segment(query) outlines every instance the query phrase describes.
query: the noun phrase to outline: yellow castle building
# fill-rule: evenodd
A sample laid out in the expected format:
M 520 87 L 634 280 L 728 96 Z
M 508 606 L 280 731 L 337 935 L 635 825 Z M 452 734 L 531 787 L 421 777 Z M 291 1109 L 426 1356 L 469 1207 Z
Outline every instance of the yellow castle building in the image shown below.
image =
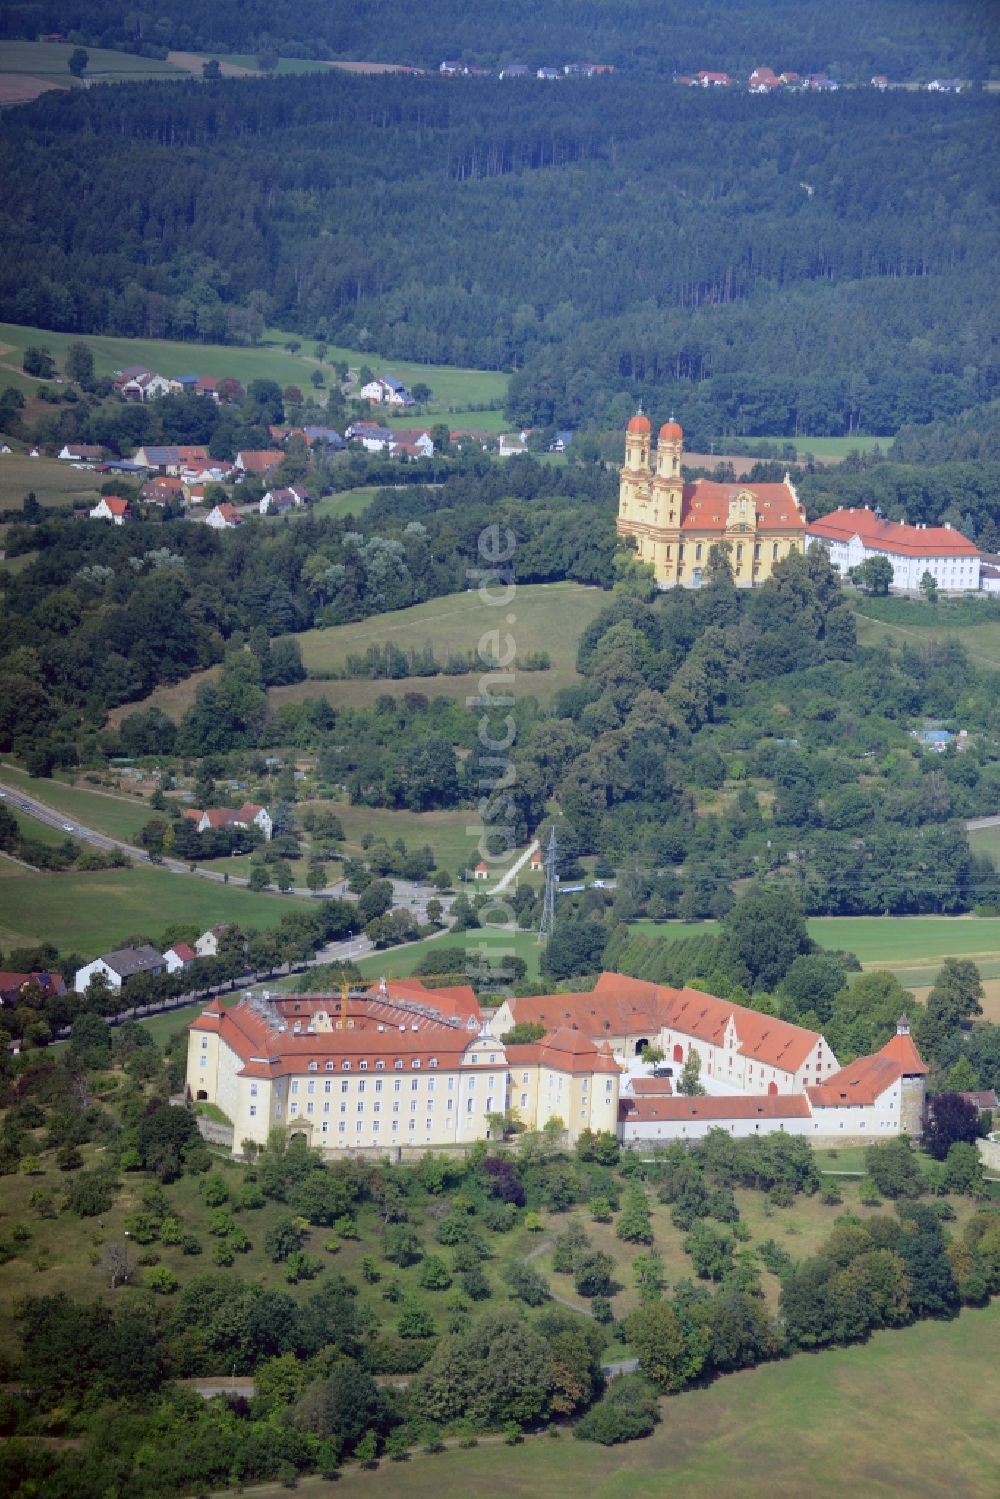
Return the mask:
M 627 426 L 625 460 L 620 479 L 618 535 L 635 538 L 639 560 L 652 565 L 658 587 L 699 587 L 706 577 L 710 546 L 725 544 L 737 586 L 750 587 L 769 578 L 775 564 L 790 553 L 805 551 L 806 514 L 787 473 L 782 484 L 720 483 L 704 479 L 685 483 L 682 476 L 683 430 L 674 420 L 662 425 L 654 448 L 650 420 L 640 412 Z

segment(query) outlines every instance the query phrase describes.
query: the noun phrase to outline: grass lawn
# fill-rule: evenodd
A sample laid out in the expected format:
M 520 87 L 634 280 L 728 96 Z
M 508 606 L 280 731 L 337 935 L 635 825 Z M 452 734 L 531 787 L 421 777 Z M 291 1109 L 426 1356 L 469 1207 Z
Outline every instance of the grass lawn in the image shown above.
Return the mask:
M 924 1322 L 900 1331 L 876 1333 L 866 1345 L 808 1354 L 727 1377 L 661 1402 L 662 1423 L 649 1439 L 619 1447 L 541 1438 L 513 1448 L 489 1446 L 411 1458 L 402 1476 L 394 1463 L 383 1462 L 376 1474 L 346 1468 L 336 1486 L 320 1481 L 303 1486 L 314 1499 L 330 1499 L 345 1486 L 378 1497 L 406 1493 L 408 1499 L 437 1499 L 442 1492 L 474 1494 L 480 1499 L 576 1499 L 660 1499 L 667 1495 L 714 1499 L 723 1494 L 743 1499 L 766 1494 L 778 1499 L 855 1494 L 862 1499 L 938 1499 L 943 1493 L 966 1499 L 992 1499 L 1000 1485 L 1000 1460 L 995 1421 L 995 1370 L 1000 1351 L 1000 1301 L 986 1309 L 965 1311 L 951 1323 Z M 276 1485 L 260 1493 L 280 1493 Z
M 141 799 L 80 788 L 57 779 L 34 779 L 5 762 L 0 767 L 0 781 L 44 803 L 73 821 L 114 838 L 129 842 L 150 818 L 149 804 Z
M 344 828 L 347 852 L 354 856 L 362 856 L 361 836 L 367 831 L 392 843 L 397 838 L 401 836 L 410 850 L 428 844 L 434 850 L 436 863 L 454 875 L 472 856 L 479 836 L 476 815 L 472 809 L 419 813 L 353 806 L 345 802 L 324 802 L 314 804 L 332 810 L 339 818 Z M 466 833 L 466 826 L 477 826 L 475 833 Z
M 382 976 L 402 978 L 410 975 L 417 964 L 431 951 L 460 947 L 468 953 L 471 961 L 476 963 L 481 946 L 487 950 L 487 955 L 499 955 L 511 953 L 524 959 L 528 967 L 527 978 L 537 979 L 540 950 L 536 933 L 490 928 L 483 928 L 467 932 L 454 933 L 412 944 L 396 951 L 390 950 L 377 953 L 360 961 L 357 966 L 366 977 L 375 978 Z
M 431 643 L 439 658 L 449 652 L 475 652 L 485 632 L 509 629 L 520 657 L 542 649 L 549 652 L 554 667 L 575 675 L 575 656 L 581 632 L 609 603 L 609 596 L 601 590 L 568 583 L 548 585 L 523 585 L 507 610 L 484 602 L 477 591 L 462 592 L 352 624 L 305 632 L 297 637 L 308 672 L 325 672 L 344 667 L 348 653 L 361 654 L 370 644 L 394 643 L 404 649 Z M 541 673 L 523 672 L 517 675 L 522 692 L 532 692 L 532 680 Z M 477 676 L 469 676 L 467 690 L 475 693 Z
M 856 617 L 858 640 L 864 646 L 878 646 L 887 638 L 898 644 L 922 644 L 945 639 L 958 641 L 965 649 L 972 660 L 995 670 L 1000 668 L 1000 620 L 986 619 L 982 624 L 950 624 L 946 610 L 939 615 L 928 608 L 926 624 L 914 625 L 910 619 L 905 625 L 876 620 L 859 613 Z
M 138 866 L 128 870 L 57 874 L 0 874 L 0 949 L 51 941 L 63 952 L 79 952 L 87 958 L 110 949 L 138 932 L 155 938 L 170 924 L 187 921 L 203 928 L 228 922 L 259 928 L 274 927 L 286 910 L 307 904 L 299 898 L 260 894 L 224 886 L 149 867 Z
M 366 486 L 329 496 L 320 500 L 303 513 L 324 518 L 332 518 L 341 519 L 349 515 L 357 517 L 363 515 L 380 489 L 376 486 Z
M 5 75 L 43 80 L 47 87 L 80 87 L 81 83 L 69 72 L 68 61 L 76 47 L 72 44 L 34 42 L 20 39 L 0 42 L 0 102 L 17 102 L 19 95 L 4 89 Z M 96 81 L 134 81 L 149 79 L 178 79 L 187 75 L 167 61 L 140 57 L 120 51 L 88 47 L 87 78 Z

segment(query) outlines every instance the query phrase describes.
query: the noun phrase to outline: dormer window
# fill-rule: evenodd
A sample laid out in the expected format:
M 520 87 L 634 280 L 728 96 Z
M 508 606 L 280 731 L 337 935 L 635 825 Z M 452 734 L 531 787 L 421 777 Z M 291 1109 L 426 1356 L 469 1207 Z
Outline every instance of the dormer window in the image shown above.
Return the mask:
M 368 1069 L 368 1060 L 361 1060 L 359 1063 L 359 1068 L 363 1071 Z
M 308 1067 L 308 1071 L 314 1071 L 318 1070 L 318 1063 L 314 1060 L 309 1062 Z
M 327 1060 L 325 1064 L 325 1070 L 330 1071 L 334 1070 L 334 1064 L 332 1060 Z
M 345 1071 L 350 1070 L 351 1065 L 349 1060 L 344 1060 L 341 1064 L 341 1069 Z
M 413 1058 L 411 1061 L 411 1067 L 414 1069 L 419 1069 L 421 1066 L 421 1060 L 418 1058 Z
M 428 1065 L 432 1068 L 436 1068 L 438 1065 L 438 1059 L 435 1057 L 430 1057 Z
M 385 1063 L 383 1059 L 377 1059 L 375 1065 L 376 1070 L 384 1070 L 385 1066 Z
M 394 1069 L 401 1070 L 403 1067 L 403 1061 L 400 1059 L 394 1059 Z

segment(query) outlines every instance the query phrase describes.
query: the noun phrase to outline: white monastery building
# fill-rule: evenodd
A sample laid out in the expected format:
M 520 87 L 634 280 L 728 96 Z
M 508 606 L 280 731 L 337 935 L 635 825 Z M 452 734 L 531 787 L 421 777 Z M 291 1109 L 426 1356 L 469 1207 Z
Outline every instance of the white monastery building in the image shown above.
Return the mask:
M 233 1121 L 235 1140 L 265 1143 L 272 1128 L 283 1127 L 325 1150 L 431 1148 L 490 1139 L 498 1114 L 511 1114 L 531 1131 L 558 1117 L 571 1143 L 585 1130 L 614 1131 L 625 1146 L 641 1147 L 661 1141 L 697 1139 L 717 1127 L 737 1138 L 781 1129 L 824 1143 L 922 1133 L 926 1072 L 904 1019 L 881 1051 L 842 1067 L 820 1034 L 707 994 L 604 972 L 591 992 L 505 1000 L 486 1025 L 471 987 L 428 989 L 419 980 L 382 980 L 377 989 L 326 996 L 247 997 L 229 1010 L 213 999 L 190 1028 L 187 1085 L 191 1097 L 216 1103 Z M 645 1046 L 658 1047 L 678 1070 L 694 1051 L 700 1056 L 708 1097 L 674 1097 L 670 1079 L 638 1075 Z M 501 1037 L 519 1021 L 543 1024 L 545 1036 L 531 1044 L 505 1044 Z
M 910 525 L 886 520 L 876 511 L 861 507 L 837 510 L 807 524 L 806 546 L 825 545 L 828 549 L 832 566 L 843 576 L 871 556 L 886 556 L 893 566 L 893 588 L 901 591 L 918 592 L 923 575 L 929 572 L 940 590 L 948 592 L 979 590 L 981 559 L 976 545 L 947 523 L 943 526 Z

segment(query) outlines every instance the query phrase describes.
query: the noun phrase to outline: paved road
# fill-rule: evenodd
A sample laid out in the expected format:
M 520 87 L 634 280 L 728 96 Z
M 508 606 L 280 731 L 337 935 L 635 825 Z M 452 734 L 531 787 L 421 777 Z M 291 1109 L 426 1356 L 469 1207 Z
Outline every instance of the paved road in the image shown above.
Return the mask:
M 966 820 L 964 824 L 966 831 L 973 831 L 991 827 L 1000 826 L 1000 815 L 992 815 Z

